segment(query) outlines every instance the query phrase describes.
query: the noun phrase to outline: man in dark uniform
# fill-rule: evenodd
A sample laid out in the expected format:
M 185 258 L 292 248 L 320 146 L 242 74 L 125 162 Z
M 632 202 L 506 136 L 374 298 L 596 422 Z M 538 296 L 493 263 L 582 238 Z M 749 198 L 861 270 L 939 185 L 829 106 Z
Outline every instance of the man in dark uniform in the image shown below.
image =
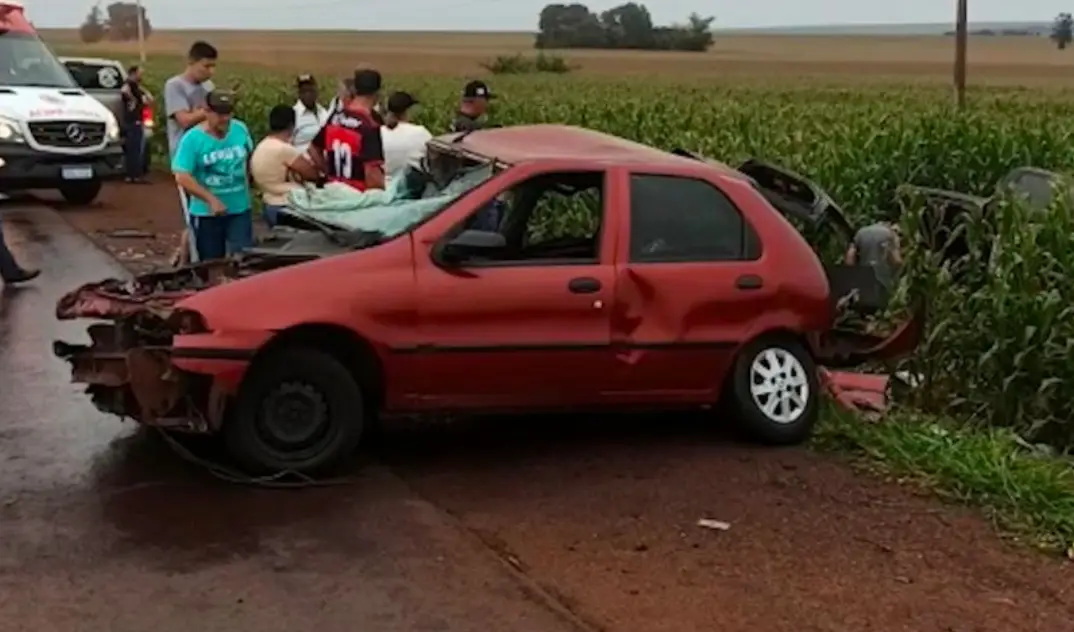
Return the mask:
M 143 155 L 146 150 L 144 133 L 143 110 L 145 106 L 151 99 L 142 86 L 142 69 L 136 65 L 129 68 L 128 77 L 121 89 L 122 98 L 124 107 L 123 118 L 120 122 L 123 127 L 124 149 L 124 157 L 126 165 L 128 183 L 146 183 L 143 168 L 145 164 Z
M 483 118 L 487 112 L 489 101 L 496 98 L 484 82 L 476 80 L 468 83 L 464 88 L 462 100 L 458 111 L 451 125 L 451 132 L 457 132 L 470 131 L 484 128 L 487 123 Z

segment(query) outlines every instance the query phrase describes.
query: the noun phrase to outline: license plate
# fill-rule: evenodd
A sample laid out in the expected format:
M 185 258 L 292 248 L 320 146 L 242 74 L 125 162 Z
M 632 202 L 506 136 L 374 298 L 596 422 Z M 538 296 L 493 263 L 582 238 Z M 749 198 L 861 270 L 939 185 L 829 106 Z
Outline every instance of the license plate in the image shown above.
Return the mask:
M 94 175 L 92 166 L 66 166 L 62 168 L 62 178 L 66 180 L 85 180 L 92 179 Z

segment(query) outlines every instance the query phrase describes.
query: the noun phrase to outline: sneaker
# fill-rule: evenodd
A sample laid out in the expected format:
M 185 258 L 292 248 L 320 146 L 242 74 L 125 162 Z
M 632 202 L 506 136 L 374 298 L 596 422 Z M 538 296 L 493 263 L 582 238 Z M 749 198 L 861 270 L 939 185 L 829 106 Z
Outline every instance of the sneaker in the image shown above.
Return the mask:
M 40 270 L 32 269 L 31 270 L 21 269 L 13 278 L 4 278 L 3 280 L 6 285 L 13 285 L 27 282 L 37 278 L 40 274 Z

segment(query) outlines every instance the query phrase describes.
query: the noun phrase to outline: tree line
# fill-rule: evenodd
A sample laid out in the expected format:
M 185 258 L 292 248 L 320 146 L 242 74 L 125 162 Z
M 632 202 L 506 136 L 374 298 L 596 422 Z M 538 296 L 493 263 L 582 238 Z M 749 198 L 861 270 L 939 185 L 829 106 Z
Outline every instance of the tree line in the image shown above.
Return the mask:
M 655 26 L 650 13 L 644 5 L 630 2 L 597 14 L 582 4 L 549 4 L 541 11 L 535 47 L 540 49 L 571 48 L 656 50 L 704 52 L 714 44 L 711 27 L 715 17 L 703 17 L 696 13 L 690 15 L 685 25 Z
M 152 30 L 144 7 L 139 11 L 138 4 L 131 2 L 114 2 L 102 10 L 99 4 L 93 6 L 79 29 L 80 38 L 83 42 L 92 43 L 107 39 L 115 41 L 128 41 L 138 39 L 138 21 L 142 21 L 143 36 L 148 38 Z

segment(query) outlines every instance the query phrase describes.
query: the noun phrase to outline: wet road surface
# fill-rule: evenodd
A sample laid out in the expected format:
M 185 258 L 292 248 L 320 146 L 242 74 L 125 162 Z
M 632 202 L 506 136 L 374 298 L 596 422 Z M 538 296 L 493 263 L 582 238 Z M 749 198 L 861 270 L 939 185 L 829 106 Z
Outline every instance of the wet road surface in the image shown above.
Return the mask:
M 100 279 L 112 265 L 73 234 L 55 215 L 18 212 L 4 226 L 32 264 L 42 262 L 47 274 L 40 284 L 1 299 L 0 328 L 0 629 L 55 630 L 388 630 L 570 630 L 544 599 L 550 595 L 590 628 L 610 632 L 1056 632 L 1074 629 L 1073 566 L 1005 543 L 977 511 L 951 507 L 804 449 L 772 450 L 740 444 L 712 431 L 718 419 L 681 417 L 485 419 L 440 426 L 402 424 L 388 429 L 377 456 L 348 487 L 284 492 L 237 487 L 217 481 L 179 459 L 160 441 L 96 414 L 67 382 L 66 367 L 46 357 L 54 335 L 81 336 L 81 325 L 59 325 L 51 317 L 55 297 L 80 281 Z M 164 181 L 150 187 L 110 187 L 94 209 L 67 209 L 63 217 L 98 239 L 115 227 L 175 234 L 174 185 Z M 699 517 L 727 521 L 731 530 L 714 531 L 697 527 Z M 112 240 L 113 253 L 127 248 L 125 240 Z
M 44 269 L 39 282 L 19 289 L 5 288 L 0 299 L 0 630 L 230 631 L 359 630 L 365 632 L 513 630 L 550 632 L 578 629 L 530 584 L 449 517 L 416 496 L 398 478 L 380 466 L 368 465 L 346 486 L 290 491 L 259 490 L 222 483 L 179 459 L 161 438 L 96 412 L 77 386 L 70 384 L 67 366 L 50 356 L 54 338 L 83 341 L 85 323 L 58 323 L 52 315 L 57 298 L 79 284 L 125 273 L 52 211 L 17 202 L 0 204 L 8 244 L 24 264 Z

